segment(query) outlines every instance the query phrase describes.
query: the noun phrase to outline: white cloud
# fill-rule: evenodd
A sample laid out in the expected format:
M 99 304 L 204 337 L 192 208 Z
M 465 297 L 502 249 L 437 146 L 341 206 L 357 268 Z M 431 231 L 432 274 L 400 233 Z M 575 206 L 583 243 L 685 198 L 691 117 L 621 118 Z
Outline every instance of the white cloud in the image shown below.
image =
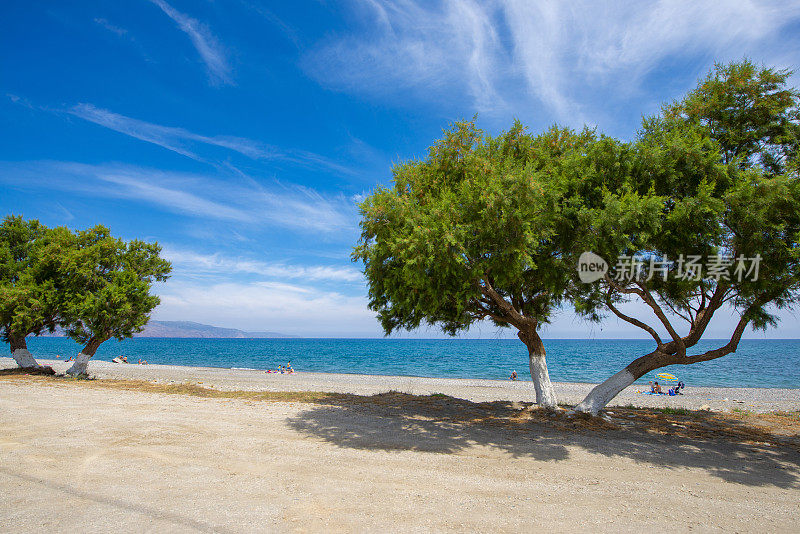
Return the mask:
M 311 152 L 299 150 L 283 150 L 251 139 L 234 136 L 208 136 L 195 133 L 180 127 L 160 125 L 129 117 L 85 103 L 80 103 L 69 109 L 68 113 L 82 119 L 132 137 L 161 147 L 198 161 L 207 161 L 196 150 L 203 145 L 223 148 L 257 160 L 279 160 L 309 167 L 329 169 L 341 174 L 354 174 L 351 169 L 325 157 Z
M 252 259 L 227 257 L 220 254 L 202 254 L 184 249 L 165 246 L 163 256 L 172 262 L 176 272 L 191 273 L 210 273 L 230 275 L 238 273 L 253 274 L 269 278 L 288 279 L 298 279 L 306 282 L 329 281 L 343 283 L 360 282 L 364 276 L 356 269 L 352 267 L 314 265 L 308 266 L 261 261 Z
M 252 179 L 231 181 L 222 177 L 185 173 L 167 172 L 149 168 L 119 164 L 90 165 L 71 162 L 36 161 L 32 162 L 0 162 L 0 181 L 26 187 L 37 187 L 67 191 L 105 198 L 121 198 L 144 202 L 170 212 L 206 219 L 227 220 L 258 226 L 274 226 L 306 231 L 331 232 L 356 231 L 356 210 L 352 201 L 342 196 L 328 197 L 305 187 L 275 183 L 268 188 Z
M 798 51 L 799 40 L 780 32 L 800 18 L 800 2 L 754 1 L 744 0 L 721 3 L 707 1 L 609 2 L 581 2 L 502 0 L 480 4 L 471 0 L 453 0 L 442 4 L 407 0 L 368 0 L 352 3 L 354 26 L 310 51 L 304 66 L 319 82 L 346 91 L 385 96 L 393 94 L 437 103 L 469 101 L 472 110 L 490 114 L 507 113 L 512 102 L 515 114 L 530 113 L 530 107 L 542 109 L 537 115 L 574 125 L 595 120 L 611 102 L 623 106 L 639 89 L 645 77 L 665 62 L 683 58 L 701 74 L 713 60 L 731 60 L 745 55 L 785 67 L 786 49 Z
M 365 24 L 363 33 L 348 35 L 327 43 L 306 58 L 306 68 L 319 80 L 345 90 L 389 92 L 398 90 L 444 88 L 467 80 L 469 91 L 479 105 L 497 106 L 499 98 L 492 82 L 496 62 L 494 53 L 499 44 L 498 36 L 492 25 L 488 9 L 471 0 L 447 3 L 443 8 L 427 3 L 370 0 L 359 4 Z
M 176 10 L 169 4 L 163 0 L 150 0 L 177 24 L 179 28 L 188 35 L 193 45 L 206 65 L 210 76 L 214 83 L 232 84 L 231 69 L 224 51 L 221 45 L 206 25 Z
M 249 139 L 231 136 L 203 136 L 179 127 L 164 126 L 139 120 L 122 115 L 83 102 L 67 110 L 69 113 L 80 118 L 146 142 L 152 143 L 185 156 L 195 159 L 201 159 L 187 146 L 187 142 L 193 142 L 221 147 L 234 151 L 255 159 L 275 157 L 276 152 L 271 148 Z
M 197 285 L 172 280 L 157 289 L 162 301 L 154 315 L 155 320 L 189 320 L 208 324 L 234 327 L 252 331 L 277 331 L 288 334 L 307 336 L 336 336 L 360 334 L 381 335 L 373 312 L 369 311 L 364 297 L 355 297 L 298 286 L 275 283 L 229 283 Z
M 588 83 L 605 89 L 613 87 L 624 95 L 637 87 L 643 76 L 670 57 L 698 54 L 719 58 L 732 54 L 736 56 L 754 49 L 760 41 L 774 37 L 779 29 L 800 14 L 799 3 L 738 1 L 722 3 L 692 0 L 684 1 L 632 2 L 613 4 L 592 2 L 568 3 L 550 1 L 533 3 L 522 0 L 505 0 L 503 4 L 504 17 L 510 28 L 514 46 L 513 57 L 523 65 L 523 72 L 530 87 L 544 103 L 552 107 L 563 117 L 576 112 L 574 85 Z
M 95 167 L 82 166 L 70 166 L 77 171 L 88 171 L 94 174 L 94 178 L 119 186 L 110 189 L 112 196 L 142 200 L 152 204 L 164 206 L 175 212 L 226 220 L 248 221 L 250 217 L 246 211 L 204 198 L 197 194 L 185 191 L 179 188 L 159 185 L 151 179 L 152 175 L 141 174 L 138 170 L 122 169 L 109 169 L 94 173 Z
M 94 21 L 96 23 L 107 30 L 121 37 L 126 36 L 128 32 L 126 29 L 113 25 L 107 20 L 103 18 L 95 18 Z

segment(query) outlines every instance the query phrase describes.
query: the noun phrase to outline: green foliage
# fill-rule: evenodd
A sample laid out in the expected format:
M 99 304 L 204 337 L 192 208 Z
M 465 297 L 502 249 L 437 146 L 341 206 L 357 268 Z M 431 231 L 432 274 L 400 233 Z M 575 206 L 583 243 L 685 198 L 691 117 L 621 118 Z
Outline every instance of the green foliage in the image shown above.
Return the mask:
M 74 237 L 74 245 L 62 259 L 61 266 L 64 283 L 62 294 L 63 324 L 68 335 L 77 341 L 87 344 L 91 341 L 100 342 L 113 338 L 121 340 L 141 331 L 147 322 L 150 313 L 160 302 L 158 297 L 150 294 L 150 288 L 153 282 L 166 280 L 171 270 L 170 263 L 159 257 L 160 246 L 136 240 L 126 242 L 111 236 L 107 228 L 98 225 L 92 229 L 78 232 Z
M 743 318 L 731 338 L 737 340 L 745 324 L 761 329 L 775 324 L 774 309 L 794 305 L 800 290 L 800 184 L 798 180 L 799 92 L 785 86 L 790 72 L 757 67 L 748 61 L 717 66 L 686 98 L 663 107 L 659 116 L 644 119 L 637 137 L 628 144 L 587 130 L 576 132 L 555 127 L 539 135 L 527 134 L 519 122 L 497 138 L 487 135 L 470 122 L 457 123 L 430 148 L 427 158 L 403 163 L 393 168 L 394 187 L 378 190 L 361 204 L 362 234 L 352 259 L 362 261 L 369 284 L 370 307 L 377 311 L 386 332 L 436 323 L 451 335 L 486 317 L 503 326 L 520 326 L 520 316 L 534 326 L 546 323 L 561 304 L 571 301 L 579 313 L 595 321 L 610 311 L 658 337 L 657 331 L 669 330 L 670 338 L 658 341 L 659 349 L 672 356 L 699 342 L 715 311 L 728 302 Z M 613 263 L 620 256 L 636 256 L 643 261 L 671 262 L 669 275 L 618 283 L 608 279 L 596 284 L 579 284 L 575 267 L 579 253 L 590 250 Z M 736 275 L 736 262 L 721 270 L 721 276 L 681 277 L 679 256 L 760 258 L 758 277 Z M 619 314 L 616 305 L 633 297 L 645 302 L 659 319 L 652 325 Z M 684 320 L 690 333 L 680 340 L 671 322 L 676 318 Z M 714 358 L 735 349 L 735 343 L 724 350 L 702 356 Z M 501 299 L 487 298 L 487 288 L 496 289 Z
M 782 174 L 792 167 L 797 170 L 798 143 L 800 139 L 798 96 L 797 90 L 785 87 L 792 71 L 758 67 L 749 60 L 727 64 L 716 64 L 714 69 L 683 100 L 664 107 L 664 115 L 670 118 L 679 118 L 702 126 L 709 137 L 717 141 L 722 151 L 723 160 L 727 163 L 737 160 L 742 167 L 757 164 L 770 175 Z
M 37 221 L 25 221 L 22 217 L 7 216 L 0 227 L 0 330 L 6 342 L 60 326 L 76 341 L 92 344 L 92 349 L 109 338 L 124 339 L 143 329 L 151 312 L 159 303 L 158 297 L 150 294 L 152 283 L 166 280 L 171 270 L 170 263 L 159 257 L 160 246 L 136 240 L 125 242 L 111 236 L 107 228 L 100 226 L 75 233 L 66 228 L 48 229 Z
M 450 335 L 469 327 L 474 321 L 487 318 L 502 326 L 522 326 L 507 310 L 487 296 L 486 287 L 492 287 L 517 312 L 535 324 L 545 323 L 567 294 L 572 269 L 563 253 L 575 230 L 567 225 L 562 212 L 579 208 L 559 205 L 565 187 L 583 187 L 573 179 L 580 173 L 571 167 L 584 161 L 579 154 L 596 141 L 595 134 L 553 128 L 539 136 L 528 135 L 518 121 L 511 130 L 496 137 L 486 135 L 471 122 L 458 123 L 431 147 L 427 159 L 399 164 L 393 170 L 394 188 L 378 190 L 360 205 L 362 236 L 352 258 L 363 262 L 369 284 L 370 308 L 377 311 L 386 334 L 400 328 L 413 329 L 424 323 L 441 325 Z M 554 175 L 565 179 L 549 179 Z
M 799 93 L 784 86 L 789 72 L 756 67 L 748 61 L 726 65 L 719 65 L 684 99 L 664 107 L 660 116 L 647 118 L 631 148 L 628 183 L 585 211 L 581 222 L 587 236 L 576 244 L 610 259 L 637 253 L 642 259 L 675 260 L 681 255 L 698 255 L 706 259 L 718 254 L 735 258 L 760 256 L 758 279 L 746 276 L 739 280 L 732 264 L 720 278 L 681 279 L 674 263 L 666 281 L 657 276 L 634 284 L 601 284 L 580 290 L 575 300 L 577 311 L 597 320 L 605 304 L 627 300 L 633 289 L 652 295 L 658 306 L 677 317 L 684 317 L 696 343 L 706 327 L 700 317 L 708 317 L 725 302 L 732 304 L 754 329 L 776 324 L 770 309 L 790 306 L 797 301 L 800 288 L 800 245 L 800 185 L 796 172 Z
M 40 260 L 40 252 L 48 229 L 37 221 L 26 221 L 20 216 L 8 215 L 0 225 L 0 333 L 5 342 L 9 342 L 13 339 L 23 339 L 29 333 L 39 334 L 46 329 L 54 329 L 56 314 L 56 304 L 52 291 L 52 282 L 48 277 L 47 269 Z

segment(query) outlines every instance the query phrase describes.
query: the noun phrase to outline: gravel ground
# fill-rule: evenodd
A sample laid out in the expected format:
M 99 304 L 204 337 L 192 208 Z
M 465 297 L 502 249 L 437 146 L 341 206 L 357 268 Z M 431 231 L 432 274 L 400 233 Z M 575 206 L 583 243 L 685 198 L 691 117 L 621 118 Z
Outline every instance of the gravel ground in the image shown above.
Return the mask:
M 392 390 L 414 394 L 440 393 L 473 401 L 509 400 L 514 401 L 532 401 L 534 397 L 532 383 L 475 379 L 456 379 L 297 372 L 291 375 L 271 374 L 255 370 L 157 365 L 118 364 L 102 361 L 91 361 L 89 367 L 90 374 L 99 378 L 135 379 L 177 383 L 187 382 L 227 390 L 282 391 L 317 391 L 351 393 L 368 395 Z M 698 409 L 704 406 L 716 411 L 740 409 L 756 412 L 800 410 L 800 389 L 744 388 L 722 388 L 694 387 L 688 386 L 684 395 L 674 397 L 645 395 L 637 392 L 643 386 L 632 386 L 623 391 L 609 406 L 666 407 Z M 560 402 L 574 405 L 581 401 L 594 385 L 582 383 L 555 383 L 555 389 Z M 55 360 L 40 360 L 40 364 L 52 366 L 59 373 L 64 372 L 70 364 Z M 16 367 L 12 358 L 0 358 L 0 368 Z
M 458 423 L 397 406 L 382 410 L 368 407 L 222 399 L 93 387 L 87 383 L 12 377 L 0 380 L 0 532 L 618 532 L 622 531 L 795 532 L 800 511 L 800 454 L 798 450 L 750 441 L 732 441 L 617 432 L 557 431 L 548 428 Z M 131 367 L 109 369 L 121 376 L 175 380 L 197 377 L 230 387 L 304 387 L 351 388 L 362 392 L 393 387 L 444 389 L 496 397 L 526 393 L 515 384 L 489 388 L 485 383 L 313 375 L 274 377 L 235 372 Z M 103 364 L 93 365 L 96 372 L 106 377 Z

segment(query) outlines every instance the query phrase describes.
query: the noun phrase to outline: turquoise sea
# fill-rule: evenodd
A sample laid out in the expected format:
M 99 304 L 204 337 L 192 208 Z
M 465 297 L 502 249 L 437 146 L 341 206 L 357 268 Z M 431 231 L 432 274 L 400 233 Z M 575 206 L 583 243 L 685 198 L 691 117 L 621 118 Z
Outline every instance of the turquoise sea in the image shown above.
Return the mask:
M 271 369 L 291 361 L 295 371 L 462 378 L 506 379 L 512 370 L 517 370 L 521 379 L 530 379 L 527 364 L 527 351 L 519 340 L 495 339 L 199 339 L 135 338 L 123 342 L 109 341 L 102 345 L 95 358 L 105 361 L 124 354 L 132 363 L 144 358 L 153 364 Z M 800 388 L 800 340 L 742 340 L 736 353 L 719 359 L 690 366 L 673 366 L 660 370 L 673 373 L 689 385 L 710 386 Z M 645 340 L 545 340 L 551 380 L 568 382 L 599 382 L 622 368 L 635 358 L 652 350 L 653 342 Z M 29 348 L 38 358 L 53 358 L 77 353 L 81 347 L 66 338 L 35 338 L 28 341 Z M 695 347 L 697 353 L 722 345 L 725 341 L 705 340 Z

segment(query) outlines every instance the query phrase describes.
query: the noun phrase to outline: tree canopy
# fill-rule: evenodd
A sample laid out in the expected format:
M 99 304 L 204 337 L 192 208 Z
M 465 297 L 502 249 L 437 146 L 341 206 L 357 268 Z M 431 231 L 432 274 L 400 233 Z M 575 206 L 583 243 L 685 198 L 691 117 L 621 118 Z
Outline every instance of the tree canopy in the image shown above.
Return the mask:
M 774 309 L 796 304 L 800 282 L 798 256 L 800 233 L 800 185 L 796 171 L 798 92 L 783 88 L 789 73 L 757 68 L 746 61 L 717 67 L 684 99 L 663 108 L 661 115 L 645 119 L 635 142 L 635 166 L 624 189 L 610 193 L 605 201 L 587 211 L 581 245 L 602 251 L 601 255 L 616 263 L 617 270 L 575 299 L 576 309 L 594 319 L 603 308 L 654 337 L 654 351 L 637 359 L 592 392 L 578 408 L 596 413 L 623 388 L 649 371 L 671 364 L 690 364 L 717 358 L 735 351 L 746 327 L 763 328 L 777 324 Z M 726 304 L 740 316 L 726 343 L 706 352 L 691 354 L 690 350 L 703 337 L 715 313 Z M 649 307 L 656 320 L 624 314 L 619 304 L 635 299 Z M 649 199 L 655 209 L 638 212 L 628 199 Z M 637 265 L 638 276 L 631 272 L 630 265 Z
M 49 229 L 37 221 L 24 221 L 22 217 L 8 216 L 0 227 L 0 325 L 5 342 L 11 343 L 12 352 L 21 348 L 27 352 L 24 337 L 60 326 L 72 339 L 85 345 L 70 372 L 76 373 L 85 372 L 85 364 L 103 342 L 111 338 L 124 339 L 143 329 L 151 311 L 159 304 L 159 298 L 150 293 L 153 282 L 166 280 L 171 270 L 170 263 L 161 258 L 159 245 L 136 240 L 127 242 L 111 236 L 108 229 L 99 225 L 88 230 L 74 232 L 64 227 Z M 23 360 L 28 364 L 34 360 Z
M 665 365 L 701 362 L 734 352 L 746 327 L 763 328 L 776 324 L 774 309 L 793 305 L 799 296 L 800 189 L 798 185 L 798 92 L 785 86 L 790 72 L 757 67 L 747 60 L 717 67 L 684 98 L 664 106 L 658 116 L 645 118 L 635 140 L 624 142 L 586 130 L 580 132 L 554 127 L 539 135 L 528 134 L 519 122 L 496 138 L 477 129 L 473 122 L 458 123 L 430 148 L 427 158 L 399 164 L 393 170 L 394 187 L 379 189 L 361 204 L 362 236 L 352 258 L 363 261 L 372 309 L 376 311 L 386 333 L 435 323 L 451 335 L 487 318 L 497 326 L 514 326 L 529 349 L 534 385 L 538 384 L 534 361 L 544 359 L 544 347 L 537 331 L 561 306 L 571 303 L 579 313 L 594 321 L 610 314 L 649 333 L 656 347 L 593 391 L 579 408 L 596 413 L 617 393 L 645 373 Z M 740 316 L 726 343 L 703 353 L 690 353 L 705 333 L 715 313 L 726 305 Z M 611 269 L 595 284 L 582 283 L 576 269 L 578 258 L 590 251 L 611 263 Z M 644 303 L 652 313 L 635 317 L 625 313 L 625 303 L 634 300 Z
M 66 333 L 73 339 L 84 344 L 83 355 L 91 357 L 102 343 L 111 338 L 122 340 L 142 331 L 149 318 L 149 314 L 160 302 L 160 298 L 149 293 L 153 282 L 166 280 L 171 270 L 170 263 L 159 257 L 160 246 L 136 240 L 127 242 L 111 236 L 107 228 L 97 225 L 92 229 L 78 232 L 74 237 L 74 245 L 62 259 L 62 268 L 68 274 L 64 279 L 66 283 L 63 292 L 63 323 Z M 81 371 L 80 361 L 76 360 L 72 373 Z
M 570 181 L 549 178 L 575 175 L 574 165 L 584 162 L 579 156 L 598 140 L 590 130 L 579 133 L 555 127 L 538 136 L 529 135 L 518 121 L 510 130 L 494 138 L 477 129 L 472 121 L 458 123 L 430 148 L 427 159 L 399 164 L 393 169 L 394 187 L 379 189 L 361 204 L 361 240 L 352 257 L 363 262 L 369 286 L 370 307 L 377 313 L 386 334 L 401 328 L 412 329 L 424 324 L 436 324 L 452 335 L 468 328 L 476 321 L 488 320 L 501 327 L 514 327 L 529 350 L 529 362 L 539 405 L 555 406 L 556 402 L 545 363 L 545 349 L 537 330 L 549 321 L 567 296 L 571 284 L 572 266 L 566 254 L 575 231 L 563 214 L 572 208 L 558 203 Z
M 665 118 L 701 126 L 707 135 L 719 144 L 723 163 L 736 162 L 742 169 L 758 165 L 766 173 L 773 176 L 792 170 L 797 173 L 798 143 L 800 139 L 800 109 L 798 105 L 798 90 L 786 86 L 792 71 L 757 66 L 748 59 L 727 64 L 715 64 L 714 69 L 683 99 L 664 106 L 662 111 Z
M 55 328 L 57 316 L 57 306 L 56 297 L 53 291 L 53 274 L 41 253 L 48 229 L 36 221 L 26 221 L 20 216 L 6 216 L 0 227 L 0 331 L 3 341 L 10 344 L 12 353 L 18 350 L 27 352 L 25 337 L 30 334 L 38 335 L 45 330 L 51 331 Z M 16 358 L 23 358 L 29 365 L 31 360 L 27 355 L 15 355 Z

